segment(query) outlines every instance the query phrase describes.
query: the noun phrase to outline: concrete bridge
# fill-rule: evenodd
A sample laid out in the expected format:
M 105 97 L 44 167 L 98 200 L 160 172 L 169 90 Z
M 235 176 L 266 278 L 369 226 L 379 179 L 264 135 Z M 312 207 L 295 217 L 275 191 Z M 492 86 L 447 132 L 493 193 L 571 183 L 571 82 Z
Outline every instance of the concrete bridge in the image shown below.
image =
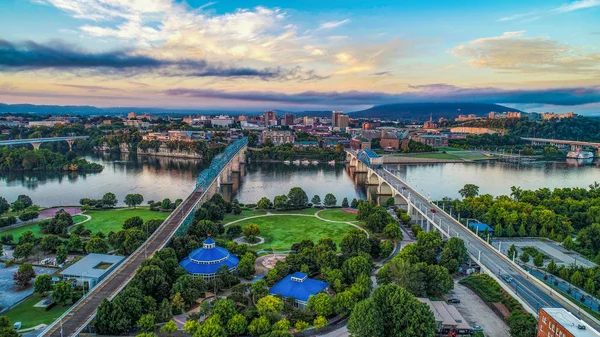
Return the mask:
M 348 168 L 352 176 L 361 175 L 360 179 L 376 192 L 376 196 L 380 203 L 384 202 L 392 196 L 396 205 L 407 210 L 408 214 L 427 231 L 435 230 L 440 232 L 443 238 L 458 237 L 464 241 L 472 261 L 479 264 L 482 271 L 494 278 L 504 289 L 521 303 L 525 309 L 537 317 L 540 308 L 547 307 L 565 308 L 585 321 L 596 329 L 600 328 L 600 321 L 578 307 L 565 297 L 557 293 L 540 280 L 534 277 L 475 233 L 455 219 L 443 209 L 434 204 L 426 197 L 399 178 L 396 170 L 384 167 L 377 155 L 373 151 L 368 150 L 360 152 L 347 151 Z M 506 281 L 507 276 L 511 278 L 510 282 Z
M 210 199 L 219 189 L 221 184 L 231 182 L 231 176 L 241 169 L 241 165 L 246 161 L 245 151 L 246 152 L 248 140 L 244 137 L 230 145 L 224 152 L 213 159 L 210 166 L 199 175 L 195 189 L 169 216 L 149 238 L 134 252 L 128 257 L 113 271 L 61 316 L 37 336 L 65 337 L 77 336 L 88 326 L 95 316 L 97 308 L 105 298 L 111 300 L 125 287 L 134 276 L 137 269 L 145 259 L 150 257 L 157 251 L 167 246 L 173 236 L 181 232 L 190 225 L 196 212 L 202 203 Z
M 522 137 L 523 140 L 530 142 L 534 145 L 549 145 L 566 146 L 570 146 L 572 151 L 579 151 L 586 147 L 588 148 L 592 148 L 596 149 L 596 156 L 600 157 L 600 143 L 596 142 L 586 142 L 582 141 L 562 140 L 552 139 L 534 138 L 530 138 Z
M 72 145 L 76 139 L 83 139 L 90 138 L 87 136 L 71 136 L 67 137 L 63 137 L 43 138 L 21 139 L 9 140 L 0 141 L 0 146 L 4 145 L 5 146 L 14 145 L 31 144 L 35 150 L 38 150 L 42 143 L 55 142 L 65 141 L 68 143 L 70 151 L 72 151 Z

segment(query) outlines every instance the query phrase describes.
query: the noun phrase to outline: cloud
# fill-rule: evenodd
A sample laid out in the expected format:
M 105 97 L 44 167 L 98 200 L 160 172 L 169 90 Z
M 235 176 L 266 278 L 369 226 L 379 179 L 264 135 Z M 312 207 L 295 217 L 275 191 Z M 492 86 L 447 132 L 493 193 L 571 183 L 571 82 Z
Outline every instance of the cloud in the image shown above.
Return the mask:
M 320 30 L 327 29 L 334 29 L 351 22 L 351 20 L 349 19 L 344 19 L 346 20 L 331 22 L 326 22 L 320 25 L 318 29 Z
M 362 91 L 326 92 L 308 91 L 290 94 L 268 91 L 228 91 L 205 89 L 195 89 L 177 88 L 168 90 L 163 93 L 169 96 L 195 98 L 205 98 L 255 102 L 296 104 L 301 105 L 366 105 L 400 103 L 441 102 L 505 103 L 522 104 L 549 104 L 565 106 L 587 104 L 600 102 L 600 86 L 528 90 L 509 90 L 494 88 L 463 88 L 443 83 L 411 86 L 415 91 L 400 93 L 368 92 Z
M 561 13 L 565 13 L 575 11 L 577 10 L 590 8 L 600 6 L 600 0 L 580 0 L 578 1 L 574 1 L 567 3 L 564 4 L 559 7 L 554 9 L 553 11 L 556 12 Z
M 220 63 L 210 63 L 201 59 L 164 59 L 143 55 L 130 50 L 116 50 L 107 52 L 93 53 L 59 42 L 45 45 L 30 41 L 16 43 L 0 40 L 0 71 L 54 70 L 73 71 L 86 71 L 92 74 L 132 76 L 144 73 L 150 73 L 166 77 L 252 77 L 267 80 L 310 80 L 324 78 L 317 75 L 312 71 L 305 71 L 299 67 L 288 68 L 278 67 L 269 67 L 261 69 L 246 67 L 233 67 Z
M 121 91 L 121 89 L 106 87 L 102 86 L 86 85 L 64 84 L 56 84 L 56 85 L 64 87 L 86 90 L 88 92 L 109 91 Z
M 467 59 L 471 66 L 479 68 L 490 68 L 509 72 L 522 73 L 545 73 L 582 74 L 587 75 L 600 74 L 600 53 L 594 52 L 564 44 L 546 37 L 525 37 L 525 31 L 517 31 L 515 32 L 506 32 L 500 36 L 476 39 L 453 48 L 450 52 L 457 57 Z
M 499 18 L 497 21 L 498 22 L 504 22 L 518 20 L 525 20 L 527 19 L 535 16 L 535 12 L 528 12 L 530 13 L 526 13 L 516 14 L 511 16 Z

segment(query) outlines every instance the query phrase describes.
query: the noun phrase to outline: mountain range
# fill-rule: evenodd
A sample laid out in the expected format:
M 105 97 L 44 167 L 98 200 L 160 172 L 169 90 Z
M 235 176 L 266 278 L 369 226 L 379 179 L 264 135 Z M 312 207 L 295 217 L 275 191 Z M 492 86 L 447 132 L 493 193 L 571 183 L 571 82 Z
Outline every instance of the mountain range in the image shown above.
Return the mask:
M 518 112 L 522 111 L 497 104 L 475 103 L 402 103 L 398 104 L 391 104 L 375 106 L 369 109 L 348 113 L 352 118 L 376 118 L 398 120 L 425 120 L 431 117 L 435 120 L 444 117 L 451 119 L 458 117 L 458 115 L 466 115 L 473 114 L 479 117 L 487 116 L 489 112 L 507 112 L 511 111 Z

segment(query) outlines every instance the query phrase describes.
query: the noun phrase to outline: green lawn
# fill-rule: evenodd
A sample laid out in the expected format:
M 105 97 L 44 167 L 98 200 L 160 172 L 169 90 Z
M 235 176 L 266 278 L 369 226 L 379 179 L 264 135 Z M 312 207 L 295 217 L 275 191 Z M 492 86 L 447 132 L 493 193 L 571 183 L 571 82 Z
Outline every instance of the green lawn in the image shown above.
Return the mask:
M 30 230 L 34 233 L 35 237 L 41 237 L 44 235 L 41 230 L 39 224 L 39 223 L 43 221 L 38 221 L 30 224 L 14 228 L 3 231 L 0 231 L 0 236 L 5 235 L 12 234 L 13 236 L 14 242 L 18 242 L 19 237 L 26 231 Z M 75 224 L 81 221 L 85 220 L 85 217 L 80 215 L 76 215 L 72 217 Z
M 245 218 L 247 217 L 266 214 L 266 212 L 262 210 L 243 210 L 241 214 L 237 215 L 236 215 L 232 213 L 227 213 L 224 218 L 223 223 L 229 223 L 229 222 Z
M 324 210 L 319 213 L 319 216 L 323 218 L 328 220 L 339 221 L 345 221 L 343 222 L 352 221 L 356 221 L 356 214 L 353 214 L 344 212 L 340 209 L 327 209 L 329 210 Z
M 304 208 L 306 209 L 292 210 L 280 210 L 282 211 L 275 210 L 271 210 L 271 213 L 276 214 L 300 214 L 313 215 L 320 209 L 314 208 Z
M 34 307 L 34 305 L 42 299 L 41 295 L 34 294 L 18 305 L 14 308 L 3 314 L 8 317 L 11 323 L 22 322 L 22 329 L 26 329 L 41 324 L 49 324 L 62 315 L 70 306 L 59 306 L 57 305 L 47 311 L 43 308 Z
M 455 155 L 450 154 L 446 153 L 411 153 L 413 154 L 408 154 L 402 155 L 403 157 L 418 158 L 436 159 L 443 160 L 462 160 L 461 158 Z
M 258 249 L 267 249 L 271 248 L 277 251 L 290 249 L 291 245 L 304 239 L 310 239 L 316 242 L 322 238 L 330 237 L 338 246 L 345 234 L 353 228 L 352 226 L 342 223 L 325 222 L 314 217 L 284 215 L 280 216 L 268 216 L 241 221 L 237 223 L 243 227 L 250 223 L 258 224 L 261 230 L 259 236 L 265 239 L 265 243 L 252 247 Z
M 159 219 L 164 220 L 171 214 L 167 212 L 157 212 L 142 208 L 132 209 L 134 208 L 129 209 L 105 210 L 90 210 L 85 213 L 93 218 L 84 224 L 86 229 L 91 230 L 93 234 L 98 231 L 101 231 L 106 234 L 112 231 L 117 231 L 122 229 L 122 226 L 126 219 L 136 216 L 140 216 L 145 221 L 153 219 Z

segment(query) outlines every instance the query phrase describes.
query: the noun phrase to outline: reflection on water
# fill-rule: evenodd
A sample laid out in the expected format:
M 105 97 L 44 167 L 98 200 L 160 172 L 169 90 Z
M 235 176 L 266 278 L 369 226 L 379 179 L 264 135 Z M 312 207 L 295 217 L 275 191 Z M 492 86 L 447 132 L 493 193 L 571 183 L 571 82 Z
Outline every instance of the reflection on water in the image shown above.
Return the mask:
M 510 194 L 510 186 L 519 186 L 523 189 L 529 189 L 565 187 L 587 187 L 595 181 L 600 182 L 600 161 L 576 162 L 566 161 L 564 162 L 540 162 L 524 164 L 499 162 L 467 163 L 437 164 L 413 166 L 395 166 L 399 171 L 401 178 L 406 180 L 409 184 L 418 190 L 430 195 L 434 199 L 439 199 L 446 196 L 453 197 L 459 197 L 458 190 L 468 183 L 479 185 L 481 194 L 489 193 L 493 195 Z

